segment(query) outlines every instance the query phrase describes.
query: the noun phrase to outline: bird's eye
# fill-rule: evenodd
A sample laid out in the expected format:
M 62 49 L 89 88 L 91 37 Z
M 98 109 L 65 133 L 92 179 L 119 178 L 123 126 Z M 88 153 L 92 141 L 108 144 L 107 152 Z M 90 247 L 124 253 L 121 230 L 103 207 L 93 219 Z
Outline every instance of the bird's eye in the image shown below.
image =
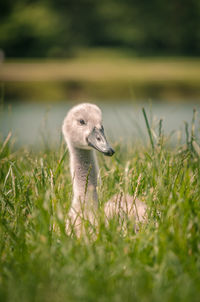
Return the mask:
M 82 119 L 80 119 L 79 122 L 81 125 L 85 125 L 87 123 Z

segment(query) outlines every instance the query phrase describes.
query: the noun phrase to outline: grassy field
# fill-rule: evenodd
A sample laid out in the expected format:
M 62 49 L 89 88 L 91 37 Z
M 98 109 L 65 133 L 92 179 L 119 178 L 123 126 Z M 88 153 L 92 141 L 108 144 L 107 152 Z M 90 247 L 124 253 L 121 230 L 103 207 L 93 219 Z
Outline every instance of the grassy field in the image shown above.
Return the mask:
M 200 153 L 197 141 L 194 136 L 194 122 L 189 128 L 186 123 L 186 142 L 171 149 L 167 147 L 160 123 L 156 138 L 149 133 L 152 140 L 151 147 L 126 147 L 116 146 L 116 154 L 112 159 L 99 155 L 101 170 L 102 184 L 99 190 L 100 203 L 104 204 L 115 192 L 126 191 L 134 195 L 137 186 L 137 196 L 146 202 L 148 207 L 148 222 L 140 227 L 140 231 L 135 233 L 130 221 L 128 225 L 128 232 L 124 233 L 117 223 L 117 218 L 110 221 L 108 226 L 100 216 L 99 230 L 93 238 L 88 237 L 80 238 L 65 235 L 65 221 L 72 197 L 72 192 L 68 156 L 62 141 L 56 149 L 47 147 L 37 152 L 25 147 L 18 151 L 13 145 L 13 139 L 9 136 L 0 144 L 0 301 L 33 301 L 56 301 L 153 301 L 199 301 L 200 293 Z
M 200 99 L 200 59 L 196 58 L 135 58 L 127 54 L 115 51 L 95 50 L 82 51 L 82 52 L 74 58 L 66 60 L 26 60 L 16 61 L 18 60 L 6 61 L 1 64 L 0 81 L 5 87 L 6 99 L 47 100 L 58 100 L 78 98 L 97 99 L 106 99 L 110 98 L 121 99 L 154 98 L 176 99 Z

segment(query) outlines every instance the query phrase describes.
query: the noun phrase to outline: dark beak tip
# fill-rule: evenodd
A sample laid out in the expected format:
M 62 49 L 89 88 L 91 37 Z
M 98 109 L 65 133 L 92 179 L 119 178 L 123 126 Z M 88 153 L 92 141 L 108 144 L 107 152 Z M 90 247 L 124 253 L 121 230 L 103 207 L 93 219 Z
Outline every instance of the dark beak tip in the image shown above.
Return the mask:
M 107 156 L 112 156 L 115 152 L 111 147 L 106 153 Z

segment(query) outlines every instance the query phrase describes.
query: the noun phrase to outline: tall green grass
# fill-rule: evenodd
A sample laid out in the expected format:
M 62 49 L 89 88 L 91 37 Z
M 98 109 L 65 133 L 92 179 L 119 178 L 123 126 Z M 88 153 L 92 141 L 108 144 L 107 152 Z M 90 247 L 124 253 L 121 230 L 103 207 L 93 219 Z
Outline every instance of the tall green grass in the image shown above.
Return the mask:
M 161 120 L 157 132 L 153 132 L 146 117 L 148 131 L 151 142 L 149 147 L 136 146 L 128 148 L 116 145 L 116 155 L 110 159 L 99 155 L 102 183 L 99 189 L 99 197 L 101 205 L 114 194 L 125 190 L 134 195 L 137 186 L 137 196 L 146 202 L 148 207 L 148 221 L 136 234 L 130 222 L 128 231 L 124 233 L 114 218 L 107 226 L 101 218 L 99 229 L 95 237 L 81 238 L 65 235 L 65 221 L 72 197 L 72 191 L 68 153 L 63 142 L 55 150 L 47 146 L 37 153 L 29 148 L 15 149 L 11 135 L 1 142 L 0 151 L 0 301 L 9 301 L 108 301 L 199 301 L 200 293 L 200 161 L 199 144 L 194 132 L 195 112 L 192 125 L 186 124 L 186 143 L 170 149 L 166 144 L 167 139 L 163 133 Z

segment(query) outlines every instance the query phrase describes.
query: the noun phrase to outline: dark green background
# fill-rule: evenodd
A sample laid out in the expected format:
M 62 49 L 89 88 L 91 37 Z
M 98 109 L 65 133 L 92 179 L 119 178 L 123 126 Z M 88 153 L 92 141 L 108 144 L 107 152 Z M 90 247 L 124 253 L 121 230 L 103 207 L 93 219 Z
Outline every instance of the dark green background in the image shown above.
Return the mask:
M 91 0 L 42 0 L 38 1 L 24 0 L 5 0 L 0 2 L 0 47 L 7 57 L 67 57 L 75 55 L 77 49 L 88 47 L 117 47 L 127 49 L 132 53 L 136 55 L 172 55 L 199 56 L 200 52 L 200 0 L 139 0 L 103 0 L 99 1 Z

